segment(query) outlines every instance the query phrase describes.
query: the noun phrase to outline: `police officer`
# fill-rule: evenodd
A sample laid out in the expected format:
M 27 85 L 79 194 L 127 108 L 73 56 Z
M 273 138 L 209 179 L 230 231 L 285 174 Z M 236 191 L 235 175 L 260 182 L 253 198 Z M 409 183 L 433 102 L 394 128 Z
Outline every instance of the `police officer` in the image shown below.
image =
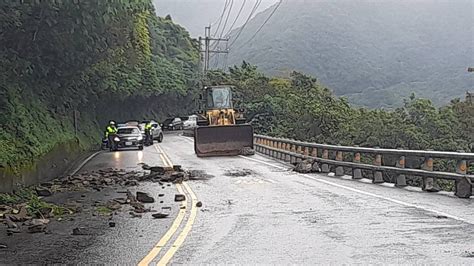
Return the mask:
M 108 141 L 108 146 L 109 148 L 112 147 L 113 143 L 113 138 L 117 132 L 118 131 L 115 125 L 115 123 L 114 121 L 110 121 L 108 126 L 106 128 L 105 135 Z
M 152 131 L 153 128 L 151 122 L 152 121 L 148 121 L 145 125 L 144 130 L 145 128 L 145 144 L 147 145 L 151 145 L 153 144 Z

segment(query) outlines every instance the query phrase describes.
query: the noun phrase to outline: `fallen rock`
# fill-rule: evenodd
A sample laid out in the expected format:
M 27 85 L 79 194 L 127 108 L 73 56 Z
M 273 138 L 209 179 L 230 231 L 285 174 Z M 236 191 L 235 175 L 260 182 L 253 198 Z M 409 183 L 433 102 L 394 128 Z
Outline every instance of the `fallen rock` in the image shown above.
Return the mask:
M 130 203 L 126 200 L 128 199 L 122 198 L 116 198 L 112 200 L 122 205 L 125 204 Z
M 30 215 L 29 217 L 27 211 L 26 206 L 21 206 L 19 210 L 12 209 L 14 210 L 11 211 L 15 214 L 4 214 L 5 218 L 8 217 L 14 222 L 23 222 L 29 219 L 31 219 Z
M 296 164 L 295 168 L 293 170 L 300 173 L 309 173 L 312 171 L 313 167 L 313 162 L 310 160 L 304 160 Z
M 239 151 L 239 155 L 247 156 L 251 155 L 255 155 L 255 150 L 249 147 L 245 147 L 243 148 Z
M 155 202 L 154 198 L 149 195 L 148 193 L 142 192 L 137 191 L 136 194 L 136 198 L 139 202 L 146 203 L 151 203 Z
M 109 227 L 115 227 L 116 225 L 116 223 L 114 222 L 109 222 Z
M 165 174 L 166 170 L 164 167 L 160 166 L 152 166 L 154 167 L 149 167 L 149 169 L 147 169 L 154 173 L 161 174 Z
M 163 197 L 165 195 L 163 194 L 158 194 L 158 197 Z
M 8 228 L 18 228 L 18 225 L 11 220 L 10 217 L 7 216 L 5 219 L 5 221 L 7 225 Z
M 131 203 L 137 202 L 137 200 L 135 196 L 128 190 L 126 191 L 127 197 L 127 201 L 129 201 Z
M 152 217 L 159 219 L 165 218 L 169 216 L 169 214 L 165 213 L 156 213 L 152 214 Z
M 114 211 L 119 209 L 121 208 L 121 204 L 115 201 L 115 200 L 111 200 L 109 201 L 105 204 L 105 208 L 106 207 L 109 209 Z
M 322 172 L 321 171 L 321 169 L 318 162 L 314 161 L 316 162 L 313 162 L 311 170 L 311 172 L 316 173 Z
M 45 187 L 39 186 L 35 188 L 36 194 L 39 196 L 45 196 L 43 197 L 51 196 L 52 194 L 51 190 Z
M 33 220 L 29 221 L 28 232 L 31 233 L 36 233 L 45 232 L 46 230 L 47 225 L 49 222 L 49 220 L 47 219 L 31 219 Z
M 18 228 L 11 228 L 7 229 L 7 235 L 11 235 L 15 233 L 19 233 L 22 231 Z
M 140 214 L 138 214 L 132 211 L 130 211 L 129 214 L 134 218 L 142 218 L 142 215 Z
M 175 199 L 173 199 L 177 202 L 184 201 L 186 200 L 186 198 L 184 194 L 175 194 Z
M 138 186 L 139 184 L 137 180 L 128 180 L 126 181 L 125 181 L 124 185 L 127 186 Z
M 202 207 L 202 203 L 203 202 L 199 201 L 196 203 L 196 207 Z
M 173 165 L 173 171 L 179 172 L 183 172 L 182 166 L 180 165 Z
M 72 235 L 88 235 L 88 233 L 85 228 L 77 228 L 79 227 L 75 228 L 72 231 Z

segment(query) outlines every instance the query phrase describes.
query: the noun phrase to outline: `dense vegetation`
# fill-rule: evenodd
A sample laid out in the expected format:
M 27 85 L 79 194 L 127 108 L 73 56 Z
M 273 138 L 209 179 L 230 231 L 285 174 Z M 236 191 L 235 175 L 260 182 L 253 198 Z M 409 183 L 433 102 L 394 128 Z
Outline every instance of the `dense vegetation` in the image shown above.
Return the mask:
M 270 78 L 258 71 L 256 67 L 244 62 L 241 66 L 231 67 L 228 73 L 220 71 L 214 71 L 209 74 L 207 82 L 217 84 L 235 84 L 238 105 L 247 109 L 249 116 L 258 132 L 271 135 L 331 144 L 356 145 L 370 147 L 420 149 L 429 149 L 451 151 L 462 150 L 474 152 L 474 103 L 456 99 L 446 106 L 437 109 L 430 100 L 416 98 L 412 96 L 404 101 L 404 105 L 393 111 L 375 110 L 352 107 L 345 98 L 335 97 L 330 90 L 317 82 L 315 78 L 296 72 L 292 72 L 289 78 Z
M 339 96 L 346 96 L 351 103 L 362 106 L 392 108 L 404 106 L 403 99 L 409 97 L 413 91 L 418 96 L 432 100 L 437 106 L 448 104 L 450 99 L 463 96 L 466 90 L 472 89 L 473 77 L 465 69 L 473 63 L 474 48 L 472 42 L 474 27 L 472 9 L 474 4 L 469 0 L 451 1 L 344 1 L 315 1 L 284 1 L 272 18 L 251 42 L 246 43 L 269 15 L 273 7 L 259 14 L 250 22 L 232 47 L 229 56 L 229 64 L 239 64 L 244 60 L 258 66 L 264 73 L 286 77 L 294 70 L 314 75 L 324 84 L 330 87 Z
M 151 0 L 117 1 L 59 1 L 3 1 L 0 5 L 0 126 L 0 163 L 16 170 L 29 163 L 63 143 L 77 141 L 84 146 L 94 143 L 101 137 L 101 129 L 108 120 L 142 119 L 152 115 L 156 118 L 183 111 L 175 104 L 178 100 L 183 101 L 193 87 L 199 58 L 198 47 L 195 40 L 191 39 L 186 31 L 172 22 L 170 18 L 157 18 Z M 75 136 L 73 115 L 76 110 L 79 132 Z

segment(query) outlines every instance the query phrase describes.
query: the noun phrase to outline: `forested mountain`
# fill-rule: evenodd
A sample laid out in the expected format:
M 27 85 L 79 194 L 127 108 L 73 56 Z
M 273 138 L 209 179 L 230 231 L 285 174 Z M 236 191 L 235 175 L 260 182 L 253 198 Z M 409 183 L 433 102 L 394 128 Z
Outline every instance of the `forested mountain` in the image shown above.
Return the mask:
M 188 32 L 168 19 L 156 17 L 151 0 L 130 1 L 33 1 L 29 2 L 13 1 L 1 1 L 0 11 L 0 168 L 9 167 L 14 172 L 54 149 L 66 143 L 78 143 L 84 147 L 98 143 L 102 135 L 101 130 L 109 119 L 118 120 L 154 118 L 161 119 L 170 114 L 179 114 L 187 112 L 186 97 L 192 98 L 195 85 L 199 55 L 197 42 L 190 38 Z M 77 135 L 73 126 L 77 125 Z
M 417 96 L 431 99 L 437 104 L 447 103 L 451 98 L 464 96 L 465 91 L 474 88 L 474 76 L 466 71 L 467 67 L 474 64 L 474 2 L 469 0 L 439 1 L 356 1 L 335 0 L 331 1 L 307 0 L 309 1 L 284 1 L 274 15 L 253 40 L 248 41 L 272 11 L 273 7 L 257 15 L 246 27 L 232 48 L 229 57 L 229 64 L 239 64 L 244 60 L 256 65 L 266 73 L 285 76 L 293 70 L 301 71 L 315 76 L 338 95 L 346 95 L 351 103 L 372 107 L 388 107 L 401 106 L 404 98 L 415 92 Z M 236 37 L 238 29 L 231 34 Z

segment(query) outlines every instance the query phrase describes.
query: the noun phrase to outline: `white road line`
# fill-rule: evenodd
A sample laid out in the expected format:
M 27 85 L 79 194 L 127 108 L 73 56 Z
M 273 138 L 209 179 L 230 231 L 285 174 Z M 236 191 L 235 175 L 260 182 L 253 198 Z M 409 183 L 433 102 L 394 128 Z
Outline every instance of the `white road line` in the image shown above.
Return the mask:
M 474 225 L 474 221 L 470 221 L 460 217 L 443 212 L 432 209 L 424 206 L 410 203 L 391 198 L 364 191 L 354 188 L 349 187 L 329 181 L 324 180 L 305 174 L 294 172 L 296 174 L 312 180 L 330 185 L 341 188 L 361 194 L 381 199 L 395 203 L 401 205 L 408 207 L 411 207 L 419 209 L 439 215 L 445 216 L 452 219 L 464 222 L 470 224 Z M 285 167 L 274 164 L 269 163 L 264 161 L 239 155 L 239 157 L 271 166 L 276 168 L 285 169 Z
M 296 174 L 315 181 L 344 189 L 361 194 L 392 202 L 403 206 L 416 208 L 419 209 L 436 214 L 436 215 L 445 216 L 449 218 L 470 224 L 474 226 L 474 221 L 470 221 L 460 217 L 443 212 L 435 210 L 425 206 L 410 203 L 391 198 L 353 188 L 339 184 L 329 181 L 323 180 L 307 174 L 303 174 L 294 172 Z M 280 169 L 287 170 L 288 168 L 281 165 L 274 164 L 263 161 L 258 159 L 252 158 L 245 156 L 239 155 L 239 157 L 252 161 L 260 163 Z M 186 139 L 186 141 L 193 144 L 193 140 Z
M 72 171 L 70 175 L 74 175 L 78 172 L 91 160 L 97 155 L 103 151 L 98 151 L 92 154 L 83 161 L 76 169 Z

